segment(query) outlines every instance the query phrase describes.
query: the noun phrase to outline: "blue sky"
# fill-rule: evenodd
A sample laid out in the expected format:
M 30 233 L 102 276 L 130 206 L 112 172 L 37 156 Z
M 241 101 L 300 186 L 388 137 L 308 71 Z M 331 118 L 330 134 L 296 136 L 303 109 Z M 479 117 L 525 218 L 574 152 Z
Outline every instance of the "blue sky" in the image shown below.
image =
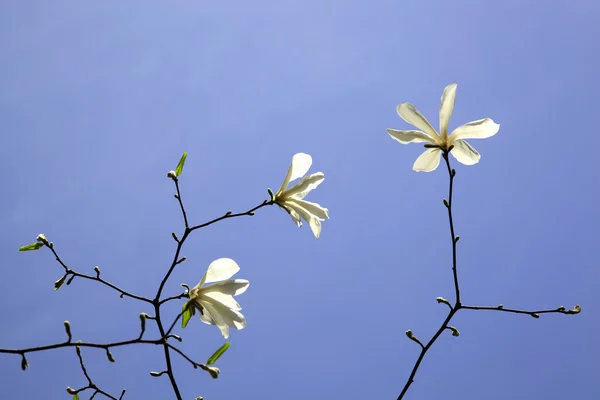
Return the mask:
M 331 210 L 318 241 L 306 226 L 298 230 L 283 211 L 269 207 L 253 217 L 225 221 L 194 233 L 182 252 L 189 259 L 178 267 L 166 288 L 167 294 L 179 294 L 181 283 L 196 284 L 212 259 L 234 257 L 251 286 L 239 299 L 249 326 L 231 334 L 231 350 L 218 362 L 222 375 L 216 381 L 175 356 L 174 368 L 185 398 L 226 399 L 396 399 L 418 354 L 418 347 L 403 335 L 407 328 L 426 341 L 447 314 L 435 297 L 452 298 L 451 251 L 443 199 L 447 194 L 447 176 L 443 168 L 431 173 L 414 173 L 410 167 L 423 148 L 398 144 L 387 135 L 385 128 L 411 129 L 395 112 L 397 103 L 412 102 L 437 127 L 439 99 L 444 86 L 455 81 L 459 86 L 451 127 L 488 116 L 502 125 L 494 138 L 471 142 L 483 156 L 472 168 L 456 164 L 455 221 L 459 241 L 458 266 L 464 303 L 532 309 L 583 306 L 579 316 L 547 315 L 539 319 L 502 313 L 460 311 L 453 324 L 462 332 L 458 339 L 445 333 L 427 356 L 406 399 L 600 399 L 597 370 L 599 317 L 598 212 L 597 100 L 600 60 L 596 52 L 600 7 L 596 2 L 474 1 L 262 1 L 215 4 L 186 1 L 73 2 L 5 1 L 0 6 L 0 164 L 1 168 L 0 249 L 4 285 L 0 297 L 0 347 L 27 347 L 64 340 L 63 320 L 71 321 L 74 337 L 87 341 L 119 341 L 138 335 L 138 314 L 150 308 L 81 279 L 55 293 L 52 286 L 62 271 L 49 252 L 17 253 L 17 248 L 44 232 L 71 268 L 88 273 L 98 264 L 105 278 L 137 294 L 153 296 L 176 248 L 170 234 L 184 229 L 171 181 L 165 177 L 185 150 L 190 154 L 180 183 L 190 222 L 198 224 L 231 210 L 244 211 L 267 199 L 267 187 L 277 189 L 295 152 L 311 153 L 314 171 L 324 171 L 327 180 L 308 197 Z M 64 388 L 85 386 L 74 350 L 64 349 L 28 356 L 30 370 L 20 371 L 18 356 L 0 356 L 0 398 L 69 398 Z M 173 398 L 168 380 L 147 375 L 164 367 L 161 348 L 139 346 L 113 350 L 117 363 L 109 363 L 102 351 L 84 350 L 90 373 L 99 386 L 115 395 L 127 387 L 126 399 Z M 203 361 L 224 341 L 217 329 L 193 320 L 183 334 L 182 348 L 195 360 Z M 176 316 L 180 303 L 168 310 Z

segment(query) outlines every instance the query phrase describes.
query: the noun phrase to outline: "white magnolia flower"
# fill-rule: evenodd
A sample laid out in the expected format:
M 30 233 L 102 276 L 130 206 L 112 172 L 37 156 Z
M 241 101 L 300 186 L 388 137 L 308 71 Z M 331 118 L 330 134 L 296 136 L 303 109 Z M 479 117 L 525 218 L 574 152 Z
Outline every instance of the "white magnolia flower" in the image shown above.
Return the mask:
M 500 125 L 488 118 L 470 122 L 457 128 L 449 136 L 448 131 L 449 120 L 454 107 L 457 84 L 450 84 L 445 88 L 441 98 L 441 105 L 439 114 L 440 124 L 440 134 L 436 131 L 422 114 L 410 103 L 404 103 L 397 106 L 397 112 L 402 119 L 421 130 L 401 130 L 387 129 L 390 136 L 402 144 L 427 142 L 440 148 L 429 148 L 418 157 L 413 166 L 414 171 L 433 171 L 438 167 L 442 150 L 446 151 L 452 146 L 451 154 L 461 163 L 467 165 L 472 165 L 478 163 L 481 155 L 463 139 L 479 139 L 491 137 L 498 132 Z
M 240 268 L 234 260 L 227 258 L 221 258 L 212 262 L 199 283 L 191 290 L 189 303 L 200 310 L 200 319 L 205 323 L 218 326 L 224 338 L 229 338 L 229 328 L 242 329 L 246 326 L 246 321 L 244 316 L 239 312 L 241 309 L 240 305 L 234 300 L 233 296 L 239 295 L 246 291 L 249 285 L 249 281 L 241 279 L 228 279 L 238 272 Z M 203 286 L 205 283 L 218 282 L 211 285 Z
M 308 223 L 315 237 L 318 239 L 321 231 L 321 222 L 329 218 L 328 209 L 322 207 L 318 204 L 304 200 L 304 197 L 323 182 L 325 176 L 321 171 L 308 176 L 304 176 L 308 171 L 312 163 L 312 157 L 304 153 L 298 153 L 293 156 L 292 161 L 284 180 L 281 186 L 272 199 L 276 204 L 288 212 L 291 217 L 298 227 L 302 226 L 302 218 Z M 288 186 L 290 182 L 301 177 L 304 177 L 300 181 L 290 188 Z

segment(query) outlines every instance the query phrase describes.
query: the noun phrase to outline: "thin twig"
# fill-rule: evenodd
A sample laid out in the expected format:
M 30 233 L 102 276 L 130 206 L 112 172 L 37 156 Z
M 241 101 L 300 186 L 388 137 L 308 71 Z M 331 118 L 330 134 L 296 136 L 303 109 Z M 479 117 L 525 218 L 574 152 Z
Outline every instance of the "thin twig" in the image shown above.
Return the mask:
M 49 345 L 18 349 L 12 349 L 0 348 L 0 353 L 11 354 L 17 354 L 22 355 L 30 353 L 55 349 L 69 347 L 77 347 L 75 346 L 106 349 L 134 344 L 151 344 L 158 345 L 163 343 L 163 339 L 147 340 L 137 338 L 132 340 L 102 344 L 100 343 L 76 342 L 65 342 Z
M 503 306 L 472 306 L 462 305 L 461 308 L 468 310 L 484 310 L 504 312 L 520 314 L 526 314 L 534 317 L 537 315 L 542 314 L 557 313 L 570 315 L 577 314 L 581 311 L 580 310 L 572 309 L 565 309 L 564 307 L 560 307 L 555 309 L 550 309 L 530 311 L 525 310 L 504 308 Z
M 191 231 L 202 228 L 208 226 L 225 219 L 233 218 L 243 216 L 253 216 L 255 211 L 263 207 L 268 206 L 275 204 L 274 200 L 264 200 L 261 204 L 245 212 L 237 213 L 231 213 L 230 211 L 226 213 L 222 216 L 214 219 L 205 223 L 190 228 Z
M 64 268 L 65 272 L 65 278 L 71 275 L 71 279 L 78 277 L 90 280 L 99 282 L 115 290 L 121 294 L 121 297 L 126 296 L 142 301 L 152 304 L 152 300 L 147 298 L 130 293 L 103 279 L 99 277 L 99 271 L 96 276 L 92 276 L 80 273 L 73 270 L 68 267 L 62 260 L 57 253 L 53 245 L 51 246 L 45 243 L 45 246 L 49 248 L 55 256 L 57 262 Z
M 175 319 L 174 320 L 169 329 L 167 330 L 166 335 L 168 336 L 171 332 L 175 326 L 175 325 L 182 315 L 184 313 L 179 313 Z
M 192 364 L 193 367 L 196 368 L 202 364 L 194 361 L 184 353 L 176 347 L 170 344 L 168 344 L 169 348 L 170 348 L 176 352 L 185 359 Z
M 188 293 L 182 293 L 182 294 L 175 296 L 173 296 L 160 300 L 160 303 L 161 305 L 165 303 L 170 301 L 179 299 L 186 298 L 188 297 Z
M 535 318 L 539 318 L 539 314 L 550 313 L 577 314 L 582 310 L 577 306 L 572 310 L 567 310 L 563 307 L 548 310 L 530 311 L 503 308 L 503 306 L 490 307 L 484 306 L 465 306 L 461 304 L 461 296 L 458 278 L 457 265 L 457 244 L 459 237 L 455 235 L 452 210 L 453 198 L 453 183 L 456 171 L 450 167 L 449 157 L 449 153 L 453 148 L 447 150 L 442 149 L 442 156 L 445 161 L 450 180 L 449 187 L 448 201 L 444 200 L 444 204 L 447 209 L 450 228 L 452 247 L 452 262 L 453 280 L 455 291 L 455 302 L 454 307 L 445 301 L 442 301 L 450 307 L 449 313 L 433 336 L 424 347 L 421 343 L 421 350 L 409 377 L 400 394 L 396 400 L 401 400 L 407 392 L 412 383 L 424 357 L 428 351 L 446 329 L 453 330 L 448 325 L 456 313 L 461 309 L 498 311 L 521 314 L 527 314 Z
M 88 373 L 84 363 L 80 348 L 76 346 L 76 351 L 82 371 L 88 382 L 88 385 L 82 388 L 75 390 L 67 387 L 67 392 L 71 394 L 75 394 L 83 392 L 89 389 L 94 390 L 94 391 L 89 399 L 93 399 L 98 393 L 112 400 L 120 400 L 124 394 L 124 390 L 119 398 L 113 396 L 101 389 L 94 383 Z
M 169 346 L 167 342 L 166 336 L 162 322 L 160 314 L 160 305 L 157 301 L 155 304 L 156 320 L 158 328 L 162 338 L 162 341 L 165 358 L 166 368 L 166 372 L 168 376 L 177 399 L 178 400 L 182 400 L 182 396 L 177 385 L 173 371 L 171 361 L 169 350 Z
M 174 180 L 176 188 L 177 193 L 176 197 L 179 203 L 180 207 L 184 220 L 186 231 L 189 227 L 186 212 L 184 208 L 179 187 L 178 180 L 176 177 Z

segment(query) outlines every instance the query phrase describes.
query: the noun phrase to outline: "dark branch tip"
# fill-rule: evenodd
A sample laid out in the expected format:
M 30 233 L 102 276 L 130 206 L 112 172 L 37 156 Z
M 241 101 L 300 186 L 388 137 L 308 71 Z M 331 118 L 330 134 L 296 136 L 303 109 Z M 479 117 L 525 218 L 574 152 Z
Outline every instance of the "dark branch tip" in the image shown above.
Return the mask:
M 22 370 L 25 371 L 29 366 L 29 365 L 25 356 L 25 353 L 21 353 L 22 358 L 21 365 Z
M 106 349 L 106 354 L 109 361 L 114 363 L 115 361 L 114 357 L 113 356 L 110 352 L 108 346 Z

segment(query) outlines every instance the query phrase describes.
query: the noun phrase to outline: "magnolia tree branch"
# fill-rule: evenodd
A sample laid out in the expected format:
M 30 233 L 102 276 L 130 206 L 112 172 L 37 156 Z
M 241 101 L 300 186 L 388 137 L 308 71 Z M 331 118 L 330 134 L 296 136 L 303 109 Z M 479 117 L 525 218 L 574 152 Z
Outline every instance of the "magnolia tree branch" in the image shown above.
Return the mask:
M 238 213 L 232 213 L 232 211 L 228 211 L 222 216 L 214 219 L 205 223 L 190 228 L 190 231 L 194 231 L 194 230 L 206 227 L 222 220 L 232 218 L 244 216 L 254 216 L 257 210 L 266 206 L 270 206 L 275 204 L 275 200 L 265 200 L 260 204 L 247 211 Z
M 69 285 L 75 277 L 78 277 L 98 282 L 115 290 L 120 293 L 120 298 L 125 296 L 149 303 L 153 303 L 150 299 L 130 293 L 105 280 L 100 277 L 100 270 L 98 266 L 94 267 L 94 271 L 96 272 L 96 276 L 91 276 L 77 272 L 69 268 L 61 259 L 56 251 L 53 243 L 44 239 L 42 242 L 44 246 L 50 249 L 55 257 L 57 262 L 64 268 L 65 274 L 55 284 L 55 289 L 59 289 L 66 280 L 67 285 Z
M 98 282 L 120 293 L 120 297 L 129 297 L 153 305 L 155 317 L 144 313 L 140 314 L 141 331 L 138 337 L 130 340 L 109 343 L 73 342 L 70 325 L 66 320 L 64 324 L 68 339 L 64 342 L 41 346 L 18 349 L 12 349 L 0 348 L 0 353 L 21 355 L 21 366 L 24 371 L 28 366 L 25 354 L 75 346 L 83 373 L 89 384 L 79 389 L 68 388 L 67 391 L 74 396 L 86 390 L 93 390 L 92 399 L 99 394 L 111 399 L 121 400 L 126 390 L 117 398 L 98 388 L 90 378 L 83 361 L 80 348 L 85 347 L 103 349 L 111 362 L 115 361 L 110 352 L 110 348 L 136 344 L 146 344 L 159 345 L 163 347 L 166 369 L 161 372 L 151 372 L 152 376 L 168 375 L 169 379 L 177 400 L 183 400 L 173 372 L 170 350 L 174 351 L 192 364 L 195 368 L 199 367 L 209 372 L 212 377 L 217 378 L 219 369 L 195 362 L 179 349 L 168 343 L 168 339 L 182 340 L 179 336 L 171 333 L 182 316 L 181 311 L 166 330 L 162 319 L 161 306 L 170 301 L 186 298 L 190 295 L 187 291 L 178 295 L 168 297 L 161 299 L 164 287 L 177 265 L 185 261 L 187 257 L 180 257 L 181 251 L 186 240 L 193 231 L 206 227 L 222 220 L 244 216 L 252 216 L 261 208 L 275 204 L 274 200 L 266 200 L 245 212 L 235 213 L 228 211 L 222 216 L 201 224 L 190 227 L 181 194 L 178 178 L 180 172 L 171 171 L 168 175 L 175 183 L 176 193 L 174 197 L 178 200 L 185 226 L 184 232 L 180 240 L 174 232 L 172 235 L 177 244 L 172 263 L 162 279 L 153 299 L 137 295 L 123 289 L 101 278 L 99 268 L 94 266 L 95 276 L 80 273 L 71 269 L 65 264 L 56 251 L 53 243 L 48 241 L 43 234 L 38 236 L 38 243 L 27 246 L 23 250 L 36 250 L 43 246 L 50 249 L 57 261 L 64 269 L 64 274 L 55 284 L 55 290 L 59 289 L 65 282 L 68 286 L 76 277 Z M 151 340 L 143 339 L 148 319 L 156 322 L 161 338 Z M 185 153 L 180 163 L 182 169 Z
M 179 239 L 175 233 L 171 234 L 177 243 L 177 247 L 173 259 L 172 263 L 160 284 L 155 297 L 152 301 L 155 311 L 157 324 L 161 337 L 165 338 L 163 345 L 166 365 L 166 370 L 164 371 L 168 376 L 176 396 L 178 400 L 182 400 L 182 398 L 173 372 L 170 354 L 170 347 L 166 340 L 166 337 L 170 334 L 181 314 L 175 319 L 169 329 L 165 330 L 162 322 L 160 306 L 164 303 L 175 298 L 183 297 L 183 295 L 174 296 L 161 301 L 161 295 L 165 285 L 177 265 L 184 261 L 186 258 L 180 258 L 180 253 L 183 246 L 190 233 L 197 229 L 205 227 L 222 220 L 235 217 L 244 216 L 253 216 L 255 211 L 267 205 L 275 204 L 273 201 L 265 201 L 259 205 L 245 212 L 233 214 L 230 210 L 222 216 L 205 223 L 190 228 L 188 222 L 184 205 L 182 199 L 177 176 L 173 174 L 172 178 L 175 183 L 177 193 L 175 196 L 179 203 L 184 220 L 185 228 L 183 236 Z
M 452 212 L 453 196 L 453 184 L 456 171 L 450 167 L 449 154 L 453 147 L 451 146 L 446 150 L 442 149 L 442 157 L 445 162 L 449 176 L 449 190 L 448 199 L 443 201 L 448 213 L 452 247 L 452 264 L 453 280 L 455 292 L 455 301 L 453 306 L 447 299 L 439 297 L 437 299 L 438 303 L 443 303 L 449 305 L 449 313 L 431 339 L 424 346 L 419 340 L 409 329 L 406 333 L 408 337 L 420 345 L 421 349 L 420 353 L 404 386 L 397 400 L 403 399 L 409 388 L 414 381 L 414 378 L 427 352 L 433 345 L 445 330 L 451 331 L 453 336 L 459 336 L 459 332 L 455 327 L 448 325 L 456 313 L 462 309 L 469 310 L 481 310 L 496 311 L 520 314 L 526 314 L 536 318 L 541 314 L 557 313 L 564 314 L 578 314 L 581 310 L 579 306 L 575 306 L 573 310 L 568 310 L 563 306 L 553 309 L 531 311 L 505 308 L 501 305 L 495 307 L 481 306 L 470 306 L 462 305 L 457 268 L 457 244 L 459 240 L 459 236 L 455 235 L 453 216 Z M 428 148 L 437 146 L 426 145 Z
M 555 309 L 538 310 L 532 311 L 505 308 L 503 305 L 493 306 L 474 306 L 462 305 L 460 309 L 476 310 L 480 310 L 497 311 L 510 313 L 523 314 L 529 315 L 535 318 L 539 318 L 539 315 L 542 314 L 557 313 L 570 315 L 577 314 L 582 311 L 579 306 L 575 306 L 574 309 L 566 309 L 563 305 Z
M 104 349 L 107 353 L 107 357 L 111 358 L 109 350 L 110 348 L 130 345 L 135 344 L 150 344 L 159 345 L 163 343 L 163 339 L 147 340 L 136 338 L 136 339 L 124 341 L 108 343 L 74 342 L 66 342 L 49 345 L 18 349 L 14 349 L 0 348 L 0 353 L 9 354 L 18 354 L 24 356 L 25 354 L 62 348 L 71 347 L 87 347 Z
M 80 366 L 84 375 L 88 382 L 87 386 L 83 387 L 79 389 L 74 389 L 68 386 L 66 390 L 70 395 L 76 395 L 87 390 L 92 390 L 93 392 L 89 399 L 92 400 L 95 396 L 99 394 L 113 400 L 121 400 L 127 390 L 123 389 L 119 397 L 113 396 L 98 387 L 92 380 L 88 373 L 83 360 L 81 353 L 80 347 L 76 345 L 76 352 L 79 360 Z

